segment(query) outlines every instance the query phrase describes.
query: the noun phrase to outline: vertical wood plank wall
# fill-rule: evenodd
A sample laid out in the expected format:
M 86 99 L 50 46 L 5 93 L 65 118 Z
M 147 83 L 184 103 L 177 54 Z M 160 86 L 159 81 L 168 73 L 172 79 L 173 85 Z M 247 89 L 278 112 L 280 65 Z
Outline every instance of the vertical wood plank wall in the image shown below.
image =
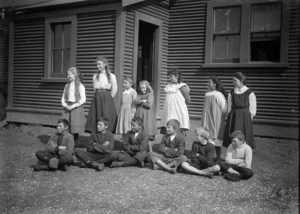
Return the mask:
M 289 67 L 284 69 L 282 68 L 203 68 L 200 66 L 204 63 L 205 51 L 206 7 L 206 1 L 177 0 L 171 8 L 170 12 L 169 33 L 169 66 L 176 66 L 182 69 L 185 82 L 190 86 L 192 101 L 188 107 L 191 118 L 201 119 L 204 95 L 207 90 L 208 75 L 217 75 L 223 82 L 228 93 L 233 88 L 232 79 L 232 73 L 240 71 L 247 75 L 248 79 L 247 86 L 253 90 L 257 97 L 257 106 L 258 110 L 254 122 L 283 125 L 281 124 L 292 125 L 298 125 L 298 103 L 299 99 L 298 95 L 299 85 L 298 81 L 299 75 L 299 2 L 294 0 L 291 2 L 290 11 L 288 58 Z

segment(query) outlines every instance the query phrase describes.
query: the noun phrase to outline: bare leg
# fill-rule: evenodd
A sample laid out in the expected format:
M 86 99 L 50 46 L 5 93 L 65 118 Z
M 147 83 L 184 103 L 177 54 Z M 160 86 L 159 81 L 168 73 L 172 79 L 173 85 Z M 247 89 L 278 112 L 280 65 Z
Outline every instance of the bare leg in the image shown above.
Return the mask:
M 232 168 L 230 167 L 227 172 L 237 174 L 240 176 L 240 173 Z
M 202 171 L 210 173 L 216 173 L 220 171 L 220 166 L 219 165 L 215 165 L 211 167 L 209 167 L 207 168 L 202 170 Z
M 177 166 L 176 163 L 174 168 L 171 168 L 171 167 L 160 160 L 158 160 L 153 164 L 156 164 L 160 167 L 173 174 L 177 173 Z
M 181 165 L 181 167 L 185 170 L 194 174 L 200 175 L 211 178 L 213 177 L 213 173 L 202 171 L 204 170 L 200 170 L 192 166 L 188 163 L 187 162 L 183 162 Z

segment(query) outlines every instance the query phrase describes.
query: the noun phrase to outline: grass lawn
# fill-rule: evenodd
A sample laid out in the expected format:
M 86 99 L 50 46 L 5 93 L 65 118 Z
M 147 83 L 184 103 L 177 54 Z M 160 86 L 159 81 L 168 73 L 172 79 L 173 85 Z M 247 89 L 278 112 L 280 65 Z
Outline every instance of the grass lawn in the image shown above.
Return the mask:
M 33 172 L 31 166 L 37 163 L 35 156 L 36 151 L 44 148 L 44 144 L 47 139 L 47 135 L 55 132 L 55 128 L 39 126 L 25 125 L 18 126 L 9 125 L 0 129 L 0 213 L 118 213 L 176 213 L 180 214 L 197 213 L 281 213 L 298 213 L 299 150 L 297 141 L 260 138 L 256 138 L 257 148 L 254 152 L 252 166 L 255 175 L 249 181 L 231 182 L 227 181 L 220 176 L 216 176 L 212 179 L 180 172 L 174 175 L 158 170 L 153 170 L 148 167 L 142 168 L 134 167 L 107 169 L 101 172 L 97 172 L 91 169 L 70 166 L 68 172 L 56 171 Z M 193 141 L 193 132 L 188 133 L 186 149 L 190 149 Z M 83 145 L 86 141 L 88 136 L 79 136 Z M 158 137 L 156 143 L 160 142 Z

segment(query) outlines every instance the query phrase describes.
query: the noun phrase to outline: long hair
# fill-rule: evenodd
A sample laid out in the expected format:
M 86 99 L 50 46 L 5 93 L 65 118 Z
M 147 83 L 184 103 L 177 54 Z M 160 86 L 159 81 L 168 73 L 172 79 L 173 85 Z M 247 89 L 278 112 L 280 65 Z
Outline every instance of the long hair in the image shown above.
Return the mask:
M 226 99 L 226 93 L 224 87 L 222 83 L 218 78 L 219 77 L 214 76 L 210 76 L 209 79 L 212 80 L 213 83 L 216 84 L 216 90 L 222 93 Z
M 178 77 L 178 83 L 181 83 L 182 82 L 182 78 L 181 71 L 177 68 L 171 68 L 168 72 L 167 74 L 168 76 L 173 75 Z
M 102 61 L 105 65 L 106 74 L 107 76 L 109 84 L 111 82 L 111 78 L 110 76 L 111 72 L 109 67 L 109 63 L 107 58 L 103 56 L 98 56 L 96 59 L 96 63 L 98 61 Z M 100 71 L 98 69 L 97 74 L 97 80 L 99 80 Z
M 79 87 L 82 82 L 82 73 L 80 73 L 76 67 L 72 67 L 67 70 L 67 71 L 73 73 L 75 76 L 75 94 L 76 102 L 78 102 L 81 98 L 79 90 Z M 69 90 L 71 82 L 71 81 L 68 83 L 67 84 L 65 92 L 65 100 L 69 100 Z
M 142 94 L 140 90 L 140 86 L 143 85 L 145 85 L 147 89 L 147 93 L 153 93 L 153 90 L 150 84 L 147 80 L 141 80 L 139 83 L 138 91 L 141 95 Z

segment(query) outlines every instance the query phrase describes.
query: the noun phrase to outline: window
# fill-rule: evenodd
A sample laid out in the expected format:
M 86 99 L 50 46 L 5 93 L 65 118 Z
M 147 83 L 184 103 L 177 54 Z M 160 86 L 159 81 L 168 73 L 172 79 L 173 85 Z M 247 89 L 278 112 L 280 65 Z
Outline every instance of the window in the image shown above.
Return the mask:
M 239 51 L 240 35 L 240 11 L 241 13 L 240 7 L 230 7 L 226 8 L 218 8 L 214 9 L 214 13 L 213 46 L 213 62 L 239 62 L 239 55 L 240 49 Z
M 287 62 L 288 15 L 285 9 L 283 8 L 287 6 L 280 1 L 270 1 L 267 3 L 257 0 L 241 1 L 232 0 L 228 1 L 212 1 L 207 3 L 206 47 L 205 62 L 204 66 L 217 66 L 221 64 L 224 66 L 244 66 L 257 64 L 264 65 L 277 64 L 279 67 Z
M 281 5 L 277 3 L 274 4 L 253 5 L 251 9 L 251 34 L 250 38 L 251 54 L 251 61 L 263 61 L 280 62 L 280 49 L 281 27 Z
M 45 79 L 62 79 L 66 78 L 67 69 L 72 66 L 75 66 L 76 59 L 76 17 L 72 17 L 56 18 L 48 19 L 46 20 L 45 39 L 45 76 L 44 74 Z

